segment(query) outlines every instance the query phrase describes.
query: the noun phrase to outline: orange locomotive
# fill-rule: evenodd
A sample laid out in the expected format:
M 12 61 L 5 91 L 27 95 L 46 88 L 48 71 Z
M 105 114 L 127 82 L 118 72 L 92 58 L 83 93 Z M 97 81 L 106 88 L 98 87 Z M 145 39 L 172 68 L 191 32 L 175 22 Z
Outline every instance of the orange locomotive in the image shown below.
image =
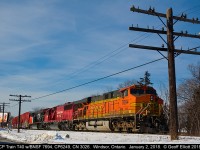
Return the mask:
M 143 132 L 154 133 L 167 131 L 167 123 L 164 117 L 162 112 L 163 108 L 163 100 L 158 97 L 156 91 L 153 87 L 141 85 L 131 85 L 133 86 L 126 87 L 119 90 L 113 91 L 96 96 L 88 97 L 78 101 L 70 102 L 51 108 L 43 109 L 37 112 L 28 112 L 21 115 L 20 126 L 28 127 L 34 129 L 48 129 L 71 130 L 78 130 L 101 131 L 107 131 L 130 132 Z M 13 123 L 16 126 L 17 121 L 16 118 L 13 118 Z
M 77 118 L 73 120 L 74 128 L 76 130 L 86 130 L 107 131 L 114 131 L 137 132 L 158 132 L 162 130 L 167 130 L 167 126 L 166 121 L 162 113 L 163 105 L 163 100 L 158 97 L 154 88 L 147 86 L 134 85 L 121 89 L 118 91 L 114 91 L 98 96 L 91 98 L 91 102 L 81 108 L 76 111 Z

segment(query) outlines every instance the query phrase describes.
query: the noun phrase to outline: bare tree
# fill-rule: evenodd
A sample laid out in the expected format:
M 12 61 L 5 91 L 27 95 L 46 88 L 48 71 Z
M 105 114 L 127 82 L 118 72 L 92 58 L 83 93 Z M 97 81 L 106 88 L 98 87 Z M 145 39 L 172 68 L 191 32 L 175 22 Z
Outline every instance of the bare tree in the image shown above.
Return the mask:
M 169 91 L 167 87 L 165 87 L 167 86 L 162 83 L 160 83 L 160 89 L 161 95 L 158 97 L 161 97 L 164 101 L 163 110 L 163 114 L 165 118 L 167 121 L 168 124 L 169 122 Z
M 181 103 L 182 104 L 180 108 L 179 115 L 180 124 L 178 125 L 182 126 L 180 127 L 186 129 L 187 133 L 191 135 L 200 135 L 200 107 L 199 103 L 200 101 L 200 64 L 199 62 L 196 66 L 194 65 L 189 65 L 189 67 L 188 68 L 192 75 L 193 76 L 189 79 L 186 79 L 183 83 L 179 85 L 177 93 L 178 98 Z
M 160 97 L 164 100 L 167 105 L 169 105 L 169 91 L 167 87 L 164 83 L 160 83 L 159 85 L 160 93 L 162 93 L 158 96 Z

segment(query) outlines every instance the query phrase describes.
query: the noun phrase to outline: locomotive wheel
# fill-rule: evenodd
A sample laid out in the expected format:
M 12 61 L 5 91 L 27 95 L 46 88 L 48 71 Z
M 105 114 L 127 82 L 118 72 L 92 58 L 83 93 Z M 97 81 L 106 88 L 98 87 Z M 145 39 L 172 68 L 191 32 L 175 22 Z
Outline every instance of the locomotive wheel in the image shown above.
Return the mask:
M 65 130 L 64 124 L 63 123 L 59 123 L 58 126 L 59 130 Z
M 75 129 L 72 123 L 69 123 L 68 125 L 68 129 L 72 131 L 75 130 Z
M 76 123 L 75 128 L 76 129 L 74 130 L 79 131 L 79 127 Z
M 128 128 L 127 131 L 127 133 L 132 133 L 132 128 Z
M 112 132 L 114 132 L 114 128 L 113 123 L 112 121 L 109 121 L 109 127 Z
M 116 120 L 115 122 L 114 120 L 111 125 L 111 127 L 112 131 L 117 132 L 119 131 L 117 124 Z
M 81 122 L 79 125 L 81 130 L 86 130 L 86 127 L 84 122 Z
M 117 127 L 115 127 L 114 130 L 115 132 L 119 132 L 119 128 Z

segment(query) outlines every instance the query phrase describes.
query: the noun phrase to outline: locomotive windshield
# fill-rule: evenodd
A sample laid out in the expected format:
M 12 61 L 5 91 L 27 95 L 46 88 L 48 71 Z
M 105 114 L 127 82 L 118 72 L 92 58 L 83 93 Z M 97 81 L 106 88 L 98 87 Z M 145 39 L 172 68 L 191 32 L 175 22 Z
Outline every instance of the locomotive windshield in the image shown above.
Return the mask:
M 152 94 L 157 95 L 156 90 L 152 89 L 146 89 L 148 90 L 140 89 L 131 89 L 130 92 L 132 95 L 136 95 L 147 94 Z
M 138 94 L 141 95 L 139 94 L 144 94 L 144 90 L 142 89 L 131 89 L 130 92 L 132 95 Z
M 146 94 L 152 94 L 157 95 L 156 90 L 152 89 L 147 89 L 146 92 Z
M 70 105 L 66 105 L 64 106 L 64 110 L 68 110 L 72 108 L 72 104 L 68 104 Z
M 124 90 L 123 92 L 122 90 L 122 97 L 128 96 L 128 90 Z

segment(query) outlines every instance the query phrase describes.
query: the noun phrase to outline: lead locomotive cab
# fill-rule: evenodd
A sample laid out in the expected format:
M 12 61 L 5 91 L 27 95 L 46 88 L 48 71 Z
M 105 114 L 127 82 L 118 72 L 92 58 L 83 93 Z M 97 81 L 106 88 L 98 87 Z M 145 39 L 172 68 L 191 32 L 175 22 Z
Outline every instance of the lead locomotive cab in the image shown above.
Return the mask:
M 126 118 L 128 120 L 132 120 L 132 123 L 130 127 L 130 123 L 125 122 L 125 126 L 129 125 L 129 130 L 135 132 L 155 133 L 161 131 L 163 128 L 163 126 L 167 127 L 167 125 L 166 121 L 163 122 L 163 113 L 162 109 L 163 104 L 163 100 L 158 97 L 156 91 L 153 87 L 140 85 L 134 85 L 127 87 L 120 90 L 122 97 L 122 105 L 123 103 L 125 109 L 129 111 Z

